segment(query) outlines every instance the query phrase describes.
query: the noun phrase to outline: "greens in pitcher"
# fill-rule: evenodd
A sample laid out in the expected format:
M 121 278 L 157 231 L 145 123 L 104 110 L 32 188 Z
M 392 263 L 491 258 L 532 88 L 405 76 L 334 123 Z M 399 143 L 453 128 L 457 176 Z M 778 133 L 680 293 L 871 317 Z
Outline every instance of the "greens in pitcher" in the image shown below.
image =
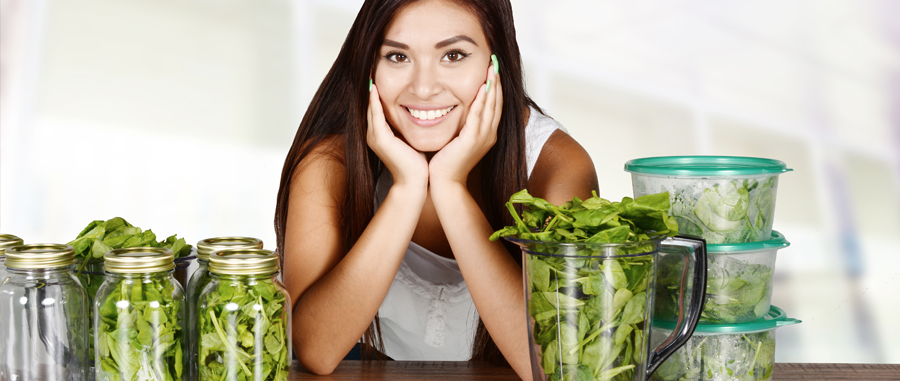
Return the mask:
M 636 254 L 654 251 L 651 237 L 674 236 L 678 230 L 677 222 L 667 214 L 670 205 L 668 193 L 648 195 L 634 199 L 626 197 L 620 202 L 611 202 L 595 195 L 583 201 L 576 197 L 562 206 L 556 206 L 523 190 L 513 195 L 506 205 L 517 224 L 497 231 L 489 239 L 494 240 L 508 236 L 548 243 L 537 247 L 536 251 L 552 255 L 527 255 L 528 288 L 530 295 L 529 313 L 534 320 L 532 333 L 535 344 L 540 346 L 539 362 L 550 380 L 631 380 L 645 353 L 647 333 L 644 320 L 653 268 L 653 256 L 618 257 L 614 258 L 601 256 Z M 614 254 L 586 245 L 576 252 L 562 252 L 569 248 L 551 243 L 620 243 Z M 521 216 L 515 211 L 515 203 L 524 205 Z

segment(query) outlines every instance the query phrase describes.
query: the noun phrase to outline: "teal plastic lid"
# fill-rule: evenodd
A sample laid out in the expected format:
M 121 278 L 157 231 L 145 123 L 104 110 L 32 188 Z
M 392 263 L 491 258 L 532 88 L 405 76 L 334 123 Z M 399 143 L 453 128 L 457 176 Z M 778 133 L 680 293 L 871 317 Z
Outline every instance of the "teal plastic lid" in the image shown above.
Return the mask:
M 772 305 L 767 315 L 753 321 L 742 323 L 736 323 L 714 324 L 699 323 L 696 327 L 695 334 L 722 334 L 745 333 L 751 333 L 771 330 L 783 326 L 801 323 L 801 320 L 787 317 L 786 313 L 780 308 Z M 653 327 L 669 330 L 674 330 L 675 326 L 675 322 L 657 320 L 653 320 Z
M 626 172 L 638 174 L 694 177 L 725 176 L 758 175 L 763 174 L 779 174 L 790 171 L 782 161 L 771 159 L 748 157 L 722 156 L 669 156 L 667 157 L 653 157 L 630 160 L 626 162 L 624 168 Z
M 786 247 L 790 246 L 790 242 L 786 240 L 780 232 L 772 230 L 771 235 L 771 239 L 764 241 L 740 243 L 722 244 L 707 244 L 707 252 L 711 254 L 749 252 L 786 248 Z

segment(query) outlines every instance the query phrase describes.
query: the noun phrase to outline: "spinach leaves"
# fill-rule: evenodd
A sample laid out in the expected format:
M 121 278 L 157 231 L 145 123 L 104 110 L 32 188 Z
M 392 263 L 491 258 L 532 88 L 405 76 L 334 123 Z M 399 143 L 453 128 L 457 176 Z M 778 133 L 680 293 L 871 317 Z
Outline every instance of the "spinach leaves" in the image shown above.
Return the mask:
M 172 277 L 146 275 L 135 277 L 127 276 L 110 278 L 100 292 L 101 300 L 95 303 L 95 324 L 96 330 L 95 347 L 96 363 L 95 370 L 98 381 L 160 381 L 181 380 L 183 371 L 182 328 L 182 307 L 183 301 L 180 290 L 175 290 Z
M 764 332 L 714 335 L 695 335 L 660 366 L 650 379 L 660 381 L 679 381 L 721 379 L 753 381 L 770 379 L 774 368 L 775 346 L 775 330 L 762 331 Z M 654 336 L 666 337 L 670 331 L 654 329 Z
M 291 361 L 289 348 L 288 325 L 286 310 L 289 303 L 284 292 L 272 280 L 246 276 L 214 276 L 214 281 L 207 286 L 200 298 L 198 316 L 199 338 L 199 371 L 201 380 L 280 381 L 288 379 Z
M 73 246 L 76 258 L 80 258 L 82 263 L 78 270 L 79 274 L 91 258 L 102 259 L 104 254 L 110 250 L 114 249 L 134 247 L 164 247 L 172 250 L 176 258 L 189 255 L 192 247 L 182 238 L 178 238 L 175 234 L 162 241 L 156 241 L 156 235 L 150 230 L 143 231 L 139 228 L 132 225 L 119 216 L 106 221 L 96 220 L 89 223 L 74 240 L 67 244 Z
M 777 176 L 772 176 L 762 183 L 754 179 L 735 180 L 717 183 L 697 193 L 697 189 L 687 188 L 676 191 L 670 215 L 676 218 L 680 227 L 680 233 L 701 236 L 706 239 L 708 244 L 741 243 L 768 239 L 767 235 L 771 230 L 777 184 Z
M 706 300 L 700 321 L 704 323 L 730 323 L 751 321 L 764 316 L 769 310 L 772 292 L 774 268 L 763 264 L 752 264 L 724 255 L 710 255 L 708 262 Z M 656 292 L 655 318 L 672 321 L 677 318 L 677 301 L 683 266 L 683 261 L 676 261 L 674 257 L 667 256 L 662 258 L 659 264 Z
M 576 197 L 562 206 L 555 206 L 542 199 L 533 197 L 524 190 L 514 194 L 506 205 L 517 224 L 494 232 L 490 240 L 511 236 L 539 242 L 529 246 L 525 256 L 526 285 L 533 343 L 540 347 L 539 362 L 550 380 L 631 380 L 646 355 L 648 330 L 645 321 L 646 309 L 650 303 L 648 292 L 653 276 L 653 255 L 626 255 L 653 252 L 655 247 L 650 238 L 661 235 L 674 236 L 678 229 L 677 222 L 667 214 L 670 205 L 668 193 L 648 195 L 633 199 L 626 197 L 620 202 L 612 202 L 595 196 L 583 201 Z M 521 217 L 516 213 L 515 204 L 525 205 Z M 602 246 L 604 243 L 621 243 L 625 245 Z

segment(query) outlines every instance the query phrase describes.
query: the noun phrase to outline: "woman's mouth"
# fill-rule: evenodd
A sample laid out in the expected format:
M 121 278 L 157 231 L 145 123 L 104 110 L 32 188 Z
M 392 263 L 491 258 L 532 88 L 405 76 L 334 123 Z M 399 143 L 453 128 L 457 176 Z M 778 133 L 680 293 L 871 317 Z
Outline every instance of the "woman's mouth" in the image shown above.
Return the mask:
M 431 110 L 419 110 L 407 107 L 404 107 L 413 120 L 418 124 L 425 124 L 429 125 L 434 124 L 443 119 L 443 117 L 453 110 L 457 106 L 451 106 L 443 109 Z

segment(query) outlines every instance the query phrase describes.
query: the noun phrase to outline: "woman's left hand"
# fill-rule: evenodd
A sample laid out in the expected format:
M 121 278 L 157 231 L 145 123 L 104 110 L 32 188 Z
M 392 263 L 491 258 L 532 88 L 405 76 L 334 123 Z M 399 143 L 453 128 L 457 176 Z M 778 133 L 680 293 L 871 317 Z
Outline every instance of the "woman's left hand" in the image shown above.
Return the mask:
M 502 88 L 499 76 L 495 73 L 493 64 L 488 67 L 487 79 L 488 83 L 480 87 L 467 116 L 465 124 L 458 135 L 439 151 L 433 157 L 429 163 L 429 182 L 433 184 L 437 182 L 455 182 L 465 186 L 468 175 L 475 166 L 496 142 L 503 101 L 502 96 Z

